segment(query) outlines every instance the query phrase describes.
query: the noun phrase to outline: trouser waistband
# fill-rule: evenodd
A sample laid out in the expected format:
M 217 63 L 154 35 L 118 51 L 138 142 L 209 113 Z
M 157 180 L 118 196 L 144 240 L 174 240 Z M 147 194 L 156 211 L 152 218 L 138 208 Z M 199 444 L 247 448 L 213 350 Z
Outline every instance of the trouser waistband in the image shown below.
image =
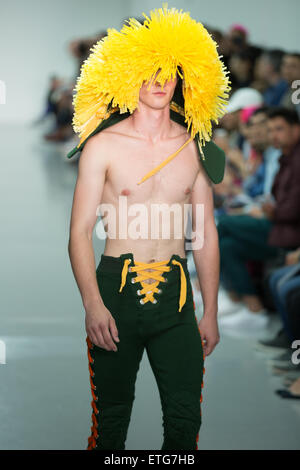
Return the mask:
M 133 253 L 124 253 L 117 257 L 102 254 L 100 264 L 101 268 L 107 272 L 116 273 L 121 273 L 121 283 L 119 289 L 120 293 L 127 281 L 127 276 L 128 272 L 132 273 L 136 272 L 136 276 L 130 278 L 132 283 L 140 282 L 142 289 L 138 289 L 136 293 L 139 296 L 145 295 L 140 300 L 140 304 L 143 305 L 148 302 L 157 303 L 154 293 L 160 294 L 162 290 L 158 287 L 161 282 L 167 282 L 167 280 L 164 276 L 163 273 L 171 270 L 173 266 L 177 266 L 180 273 L 180 285 L 179 310 L 180 312 L 186 301 L 187 291 L 187 282 L 186 278 L 187 268 L 187 258 L 173 253 L 169 260 L 164 260 L 150 263 L 146 263 L 135 260 Z M 150 283 L 144 282 L 148 279 L 154 279 L 154 282 Z M 154 271 L 146 271 L 149 269 Z

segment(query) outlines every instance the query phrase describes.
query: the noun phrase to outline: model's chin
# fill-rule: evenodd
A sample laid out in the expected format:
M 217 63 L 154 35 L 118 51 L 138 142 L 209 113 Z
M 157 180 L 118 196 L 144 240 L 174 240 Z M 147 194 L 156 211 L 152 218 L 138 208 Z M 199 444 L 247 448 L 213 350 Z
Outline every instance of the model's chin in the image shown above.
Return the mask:
M 143 99 L 143 97 L 140 97 L 140 103 L 145 106 L 149 108 L 157 110 L 161 110 L 169 106 L 170 104 L 170 97 L 167 95 L 158 95 L 152 94 L 151 97 L 147 97 L 147 99 Z
M 148 106 L 154 109 L 163 109 L 167 106 L 169 106 L 170 102 L 165 96 L 157 96 L 159 97 L 155 97 L 155 98 L 151 103 L 147 103 Z
M 156 110 L 162 110 L 169 106 L 169 102 L 167 102 L 163 104 L 158 105 L 160 104 L 155 105 L 155 104 L 150 105 L 149 107 Z

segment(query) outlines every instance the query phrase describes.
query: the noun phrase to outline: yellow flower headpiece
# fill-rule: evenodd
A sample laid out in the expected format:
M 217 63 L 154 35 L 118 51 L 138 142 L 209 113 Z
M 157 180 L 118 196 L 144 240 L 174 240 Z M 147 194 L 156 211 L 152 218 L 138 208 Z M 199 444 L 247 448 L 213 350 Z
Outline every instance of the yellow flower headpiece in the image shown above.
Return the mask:
M 225 114 L 230 83 L 227 71 L 217 52 L 217 44 L 202 24 L 191 18 L 188 12 L 183 12 L 174 8 L 168 9 L 165 3 L 162 8 L 150 12 L 150 17 L 143 13 L 145 20 L 143 25 L 134 18 L 130 18 L 120 31 L 108 28 L 107 36 L 98 41 L 91 49 L 91 53 L 82 65 L 80 75 L 77 79 L 73 101 L 74 109 L 73 128 L 80 138 L 79 147 L 102 121 L 117 111 L 121 114 L 131 112 L 138 108 L 140 88 L 145 80 L 151 84 L 156 74 L 156 81 L 163 86 L 165 82 L 175 78 L 177 71 L 182 80 L 182 95 L 185 103 L 171 102 L 171 108 L 184 116 L 187 127 L 193 139 L 197 133 L 201 145 L 210 140 L 212 132 L 212 121 L 218 123 L 218 119 Z

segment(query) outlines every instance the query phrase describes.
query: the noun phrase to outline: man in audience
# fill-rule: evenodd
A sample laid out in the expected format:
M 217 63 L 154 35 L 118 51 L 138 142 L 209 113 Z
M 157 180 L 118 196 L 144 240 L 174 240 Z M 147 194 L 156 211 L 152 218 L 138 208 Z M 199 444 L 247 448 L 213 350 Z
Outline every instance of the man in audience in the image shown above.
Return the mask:
M 254 160 L 258 160 L 259 163 L 256 166 L 256 170 L 246 177 L 242 186 L 249 196 L 255 198 L 256 196 L 267 195 L 271 192 L 271 187 L 279 167 L 278 161 L 280 156 L 280 150 L 275 148 L 269 144 L 267 125 L 268 115 L 268 107 L 261 107 L 254 111 L 253 112 L 249 120 L 249 124 L 248 141 L 255 154 Z M 251 168 L 252 162 L 247 160 L 247 166 Z
M 260 329 L 268 324 L 268 317 L 247 268 L 247 261 L 252 260 L 264 260 L 276 257 L 297 248 L 300 244 L 300 124 L 298 115 L 295 111 L 282 108 L 274 108 L 268 114 L 268 131 L 271 144 L 276 148 L 280 149 L 282 154 L 279 159 L 280 166 L 272 187 L 272 194 L 274 201 L 269 200 L 263 203 L 260 209 L 251 215 L 224 216 L 219 219 L 218 226 L 221 260 L 221 278 L 224 285 L 231 294 L 231 299 L 242 301 L 239 312 L 221 319 L 223 326 L 238 329 Z
M 284 54 L 283 51 L 277 49 L 275 50 L 266 51 L 257 59 L 256 70 L 256 78 L 264 80 L 266 82 L 267 86 L 263 94 L 264 99 L 264 103 L 268 106 L 278 106 L 283 96 L 287 91 L 289 86 L 287 81 L 282 78 L 281 70 L 281 66 L 282 60 Z
M 300 122 L 299 117 L 295 111 L 282 108 L 274 109 L 269 112 L 269 131 L 270 139 L 275 147 L 281 149 L 282 155 L 280 158 L 280 169 L 276 177 L 272 188 L 272 192 L 275 198 L 275 202 L 269 202 L 264 205 L 264 212 L 272 222 L 272 229 L 269 238 L 269 243 L 274 246 L 279 246 L 289 248 L 297 248 L 300 244 L 300 156 Z
M 226 211 L 228 213 L 232 212 L 234 207 L 235 214 L 239 210 L 244 212 L 247 210 L 255 211 L 257 206 L 260 206 L 260 200 L 269 195 L 274 178 L 279 168 L 278 160 L 281 153 L 279 149 L 276 149 L 269 144 L 267 125 L 267 119 L 268 107 L 262 107 L 258 108 L 244 108 L 242 112 L 242 116 L 247 109 L 252 112 L 243 126 L 243 133 L 250 148 L 249 155 L 247 159 L 244 154 L 239 155 L 237 150 L 229 149 L 227 142 L 222 142 L 220 137 L 215 138 L 216 143 L 220 145 L 226 153 L 227 159 L 227 165 L 225 177 L 222 183 L 215 188 L 215 193 L 221 197 L 223 201 L 222 211 L 218 209 L 217 213 Z M 241 176 L 241 182 L 236 181 L 235 176 L 236 172 Z
M 287 53 L 283 58 L 281 70 L 282 76 L 287 82 L 289 86 L 282 98 L 280 104 L 281 106 L 296 110 L 300 118 L 300 93 L 296 90 L 300 90 L 299 82 L 300 78 L 300 53 Z

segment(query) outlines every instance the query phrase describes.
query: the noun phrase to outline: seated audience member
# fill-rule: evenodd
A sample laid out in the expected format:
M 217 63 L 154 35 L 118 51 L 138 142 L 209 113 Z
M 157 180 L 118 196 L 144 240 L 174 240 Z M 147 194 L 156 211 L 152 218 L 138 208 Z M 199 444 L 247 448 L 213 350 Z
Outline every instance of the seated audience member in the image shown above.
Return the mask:
M 50 77 L 49 84 L 49 88 L 46 94 L 45 106 L 44 110 L 42 114 L 33 124 L 37 124 L 41 122 L 45 119 L 50 115 L 56 115 L 57 113 L 57 103 L 55 98 L 56 92 L 57 90 L 63 86 L 63 80 L 58 77 L 54 75 Z
M 286 257 L 284 266 L 275 270 L 269 277 L 269 284 L 275 306 L 281 318 L 282 324 L 288 345 L 297 338 L 299 331 L 294 331 L 292 326 L 289 321 L 289 316 L 287 310 L 287 297 L 290 292 L 297 288 L 300 290 L 300 247 L 298 249 L 287 254 Z M 299 323 L 300 321 L 300 311 L 299 313 Z
M 274 343 L 281 341 L 282 352 L 271 360 L 272 372 L 277 375 L 279 374 L 283 375 L 292 373 L 296 380 L 289 379 L 288 376 L 285 380 L 285 385 L 290 385 L 288 389 L 275 390 L 283 398 L 295 398 L 300 399 L 300 365 L 298 361 L 292 360 L 300 357 L 297 348 L 299 352 L 300 324 L 300 249 L 288 254 L 286 260 L 286 266 L 282 267 L 272 275 L 272 287 L 275 301 L 277 308 L 280 313 L 283 327 L 274 339 L 267 342 L 262 341 L 257 344 L 261 346 L 275 349 Z M 282 343 L 284 339 L 286 344 Z
M 300 53 L 288 53 L 284 55 L 282 62 L 281 71 L 282 76 L 287 82 L 289 86 L 282 98 L 280 102 L 280 106 L 295 110 L 296 110 L 300 118 L 300 89 L 299 85 L 300 75 Z
M 229 60 L 229 68 L 231 75 L 234 75 L 235 88 L 250 87 L 254 77 L 254 67 L 255 61 L 251 53 L 247 48 L 245 50 L 233 53 Z
M 272 189 L 272 193 L 275 198 L 275 203 L 269 203 L 264 206 L 264 211 L 272 221 L 273 226 L 270 234 L 269 243 L 274 246 L 291 247 L 296 248 L 300 243 L 300 186 L 299 182 L 300 162 L 300 122 L 299 117 L 295 111 L 282 108 L 271 109 L 268 115 L 268 124 L 270 141 L 272 142 L 274 147 L 280 149 L 282 154 L 279 159 L 280 169 L 276 176 Z
M 289 88 L 289 84 L 286 80 L 282 78 L 281 69 L 281 65 L 284 52 L 276 49 L 277 50 L 272 50 L 263 52 L 261 56 L 257 59 L 256 68 L 256 78 L 264 80 L 267 86 L 263 93 L 264 103 L 268 106 L 278 106 L 282 98 Z
M 251 88 L 241 88 L 232 94 L 229 100 L 227 107 L 227 111 L 225 115 L 220 119 L 220 126 L 228 132 L 229 136 L 229 147 L 232 148 L 236 147 L 243 151 L 243 144 L 245 140 L 241 133 L 240 129 L 241 123 L 240 118 L 240 114 L 241 110 L 248 107 L 257 106 L 262 106 L 263 102 L 263 97 L 258 91 Z
M 81 67 L 89 55 L 93 46 L 102 38 L 106 37 L 106 31 L 102 31 L 93 36 L 86 38 L 80 38 L 72 40 L 69 44 L 69 51 L 74 58 L 75 58 L 77 62 L 77 66 L 75 75 L 74 79 L 76 80 L 76 77 L 80 75 Z
M 279 167 L 280 150 L 273 147 L 269 144 L 267 125 L 267 107 L 252 107 L 246 108 L 241 112 L 241 121 L 243 122 L 242 131 L 250 147 L 249 155 L 247 160 L 234 155 L 238 152 L 226 148 L 226 142 L 219 137 L 213 140 L 222 147 L 226 153 L 227 159 L 230 163 L 234 163 L 242 178 L 238 185 L 232 177 L 233 173 L 231 167 L 227 165 L 224 182 L 216 186 L 215 190 L 219 197 L 223 197 L 222 211 L 216 211 L 229 213 L 246 212 L 260 204 L 270 194 L 273 181 Z
M 74 134 L 72 124 L 73 109 L 72 100 L 72 91 L 74 86 L 74 82 L 72 82 L 58 87 L 52 95 L 52 100 L 55 104 L 55 125 L 54 129 L 50 132 L 44 135 L 44 139 L 48 141 L 59 142 L 65 142 L 75 135 Z
M 242 187 L 245 192 L 252 198 L 263 195 L 269 194 L 276 174 L 279 168 L 279 164 L 280 150 L 270 146 L 269 141 L 267 128 L 268 108 L 265 107 L 254 110 L 249 119 L 248 128 L 248 139 L 252 152 L 246 163 L 248 168 Z
M 250 260 L 264 260 L 271 259 L 295 249 L 300 245 L 300 147 L 300 122 L 296 112 L 282 108 L 269 110 L 268 117 L 268 133 L 271 144 L 282 151 L 279 160 L 280 166 L 273 183 L 272 190 L 273 201 L 263 202 L 260 209 L 249 215 L 225 215 L 220 218 L 217 225 L 219 235 L 221 262 L 221 279 L 233 302 L 237 300 L 242 301 L 243 305 L 239 312 L 223 319 L 224 325 L 233 328 L 248 328 L 259 329 L 268 323 L 268 317 L 248 271 L 246 263 Z
M 230 70 L 230 64 L 231 56 L 235 54 L 239 54 L 243 52 L 247 52 L 245 53 L 252 58 L 253 63 L 261 53 L 261 48 L 257 46 L 250 44 L 248 39 L 249 35 L 248 31 L 243 25 L 239 24 L 233 24 L 229 29 L 223 36 L 220 41 L 218 50 L 221 55 L 222 53 L 222 59 L 227 68 Z M 235 71 L 231 71 L 231 75 L 230 75 L 232 91 L 238 90 L 239 85 L 239 78 L 235 75 Z
M 299 342 L 300 334 L 300 314 L 299 316 L 300 308 L 300 289 L 298 285 L 287 294 L 286 303 L 286 308 L 288 319 L 289 324 L 294 338 Z M 300 275 L 299 271 L 297 275 Z
M 225 34 L 224 33 L 219 44 L 219 53 L 222 54 L 222 59 L 227 68 L 228 68 L 230 58 L 233 53 L 241 52 L 243 50 L 248 47 L 248 32 L 246 28 L 239 24 L 233 24 Z M 236 77 L 232 76 L 231 79 L 233 88 L 235 86 L 234 81 Z
M 213 39 L 218 45 L 219 48 L 222 41 L 223 37 L 223 33 L 219 30 L 214 28 L 208 27 L 205 28 L 209 31 Z

